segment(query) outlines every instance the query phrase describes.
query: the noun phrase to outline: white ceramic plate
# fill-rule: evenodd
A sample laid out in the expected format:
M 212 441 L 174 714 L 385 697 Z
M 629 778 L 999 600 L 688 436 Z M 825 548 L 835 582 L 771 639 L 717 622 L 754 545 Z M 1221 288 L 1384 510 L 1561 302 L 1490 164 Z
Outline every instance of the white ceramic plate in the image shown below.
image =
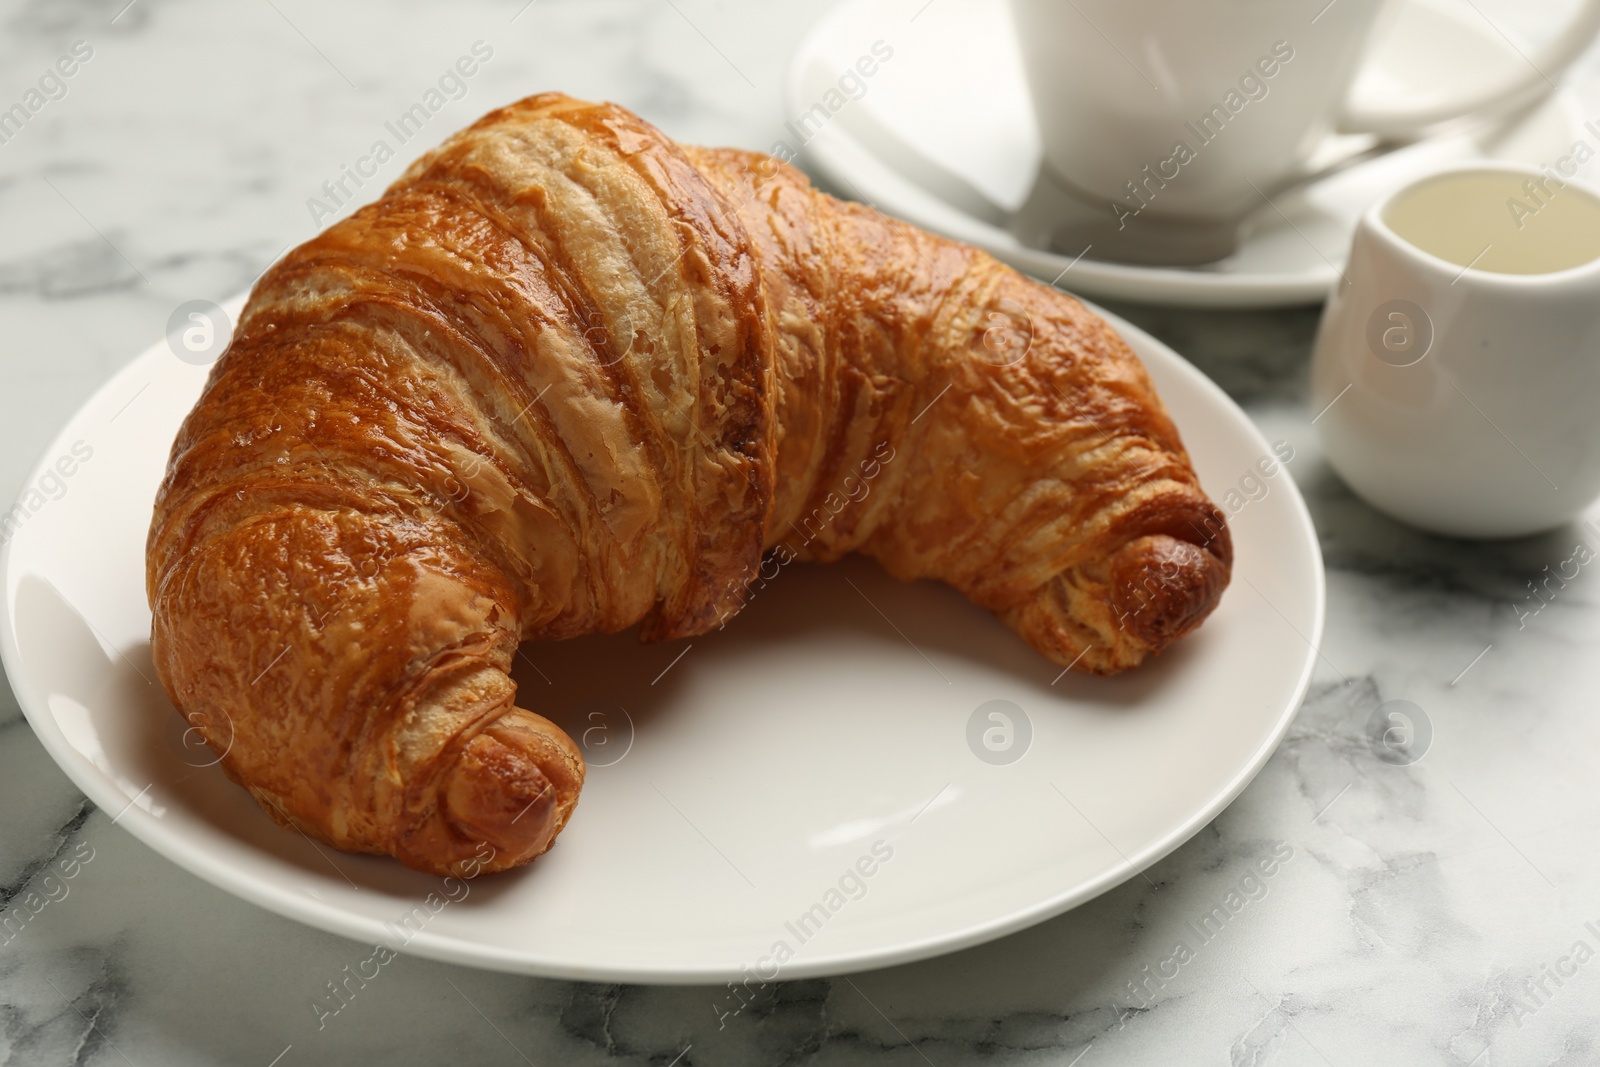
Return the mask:
M 791 979 L 895 964 L 979 943 L 1058 914 L 1123 881 L 1190 838 L 1242 790 L 1274 750 L 1305 692 L 1322 626 L 1324 582 L 1319 549 L 1303 502 L 1285 471 L 1232 519 L 1238 559 L 1234 584 L 1203 628 L 1149 666 L 1116 679 L 1066 675 L 946 586 L 897 583 L 865 560 L 784 569 L 721 634 L 645 647 L 630 634 L 524 647 L 520 702 L 560 721 L 589 744 L 592 767 L 574 818 L 552 852 L 525 870 L 473 881 L 466 897 L 412 919 L 408 952 L 496 969 L 601 981 L 712 982 L 733 979 L 785 941 L 795 953 L 777 973 Z M 42 743 L 76 784 L 123 827 L 187 870 L 273 911 L 357 940 L 399 947 L 394 925 L 446 885 L 385 858 L 344 855 L 274 825 L 189 736 L 159 687 L 149 656 L 142 554 L 154 496 L 176 428 L 200 392 L 206 369 L 181 362 L 162 344 L 144 353 L 98 392 L 58 436 L 28 484 L 41 489 L 4 552 L 0 647 L 12 686 Z M 1149 335 L 1112 318 L 1150 369 L 1211 495 L 1219 498 L 1272 450 L 1243 413 L 1201 373 Z M 1001 766 L 979 760 L 966 739 L 974 710 L 997 699 L 1023 709 L 1033 734 L 1020 760 Z M 839 881 L 878 845 L 870 879 Z
M 1579 140 L 1600 151 L 1600 131 L 1585 129 L 1582 107 L 1561 91 L 1527 113 L 1405 147 L 1273 197 L 1245 222 L 1240 247 L 1227 259 L 1201 267 L 1163 268 L 1112 263 L 1027 247 L 1005 228 L 1033 184 L 1041 156 L 1033 112 L 1021 70 L 1006 0 L 849 0 L 830 11 L 803 40 L 791 63 L 786 97 L 790 120 L 783 137 L 835 191 L 933 231 L 966 241 L 1037 277 L 1090 296 L 1188 306 L 1261 307 L 1321 302 L 1338 280 L 1359 215 L 1385 194 L 1440 165 L 1485 157 L 1553 167 Z M 1526 60 L 1467 4 L 1407 0 L 1374 45 L 1373 61 L 1353 90 L 1357 98 L 1452 97 L 1463 78 L 1476 84 L 1525 69 Z M 846 100 L 837 93 L 840 77 L 879 42 L 893 53 L 824 124 L 796 122 L 819 103 Z M 1372 145 L 1372 138 L 1335 137 L 1323 149 L 1329 159 Z M 1577 172 L 1592 181 L 1600 164 L 1592 160 Z

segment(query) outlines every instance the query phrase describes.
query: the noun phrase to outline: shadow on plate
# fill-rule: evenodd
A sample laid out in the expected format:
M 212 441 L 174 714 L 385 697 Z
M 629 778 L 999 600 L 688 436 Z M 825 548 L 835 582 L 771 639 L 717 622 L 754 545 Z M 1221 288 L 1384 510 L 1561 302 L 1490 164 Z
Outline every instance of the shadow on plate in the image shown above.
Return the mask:
M 888 670 L 903 670 L 907 657 L 927 661 L 914 669 L 939 671 L 939 663 L 957 659 L 995 674 L 1045 705 L 1052 700 L 1105 709 L 1134 709 L 1179 679 L 1188 660 L 1203 654 L 1204 628 L 1135 671 L 1108 678 L 1067 671 L 1045 659 L 992 616 L 940 582 L 899 582 L 868 558 L 852 557 L 827 565 L 790 565 L 763 588 L 755 589 L 744 610 L 717 632 L 660 645 L 640 644 L 636 628 L 610 635 L 590 635 L 561 642 L 524 644 L 512 675 L 519 684 L 519 704 L 554 720 L 582 744 L 592 764 L 605 765 L 594 751 L 604 744 L 593 731 L 613 731 L 620 708 L 635 730 L 644 729 L 682 696 L 682 685 L 692 671 L 714 669 L 718 662 L 775 660 L 777 650 L 803 641 L 834 648 L 882 649 Z M 755 715 L 765 710 L 757 703 L 748 710 Z

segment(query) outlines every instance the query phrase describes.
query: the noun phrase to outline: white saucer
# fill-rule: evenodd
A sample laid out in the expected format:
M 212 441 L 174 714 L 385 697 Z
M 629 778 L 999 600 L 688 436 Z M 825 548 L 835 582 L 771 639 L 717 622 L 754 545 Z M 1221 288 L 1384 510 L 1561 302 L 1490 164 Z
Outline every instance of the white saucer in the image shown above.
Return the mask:
M 587 745 L 591 772 L 572 821 L 553 850 L 528 868 L 452 887 L 381 857 L 345 855 L 275 826 L 191 735 L 164 695 L 150 663 L 143 558 L 152 503 L 175 431 L 201 390 L 207 369 L 181 362 L 162 343 L 133 361 L 74 415 L 28 480 L 22 522 L 0 556 L 0 656 L 30 724 L 67 775 L 121 827 L 194 874 L 273 911 L 362 942 L 349 958 L 368 959 L 374 943 L 460 964 L 593 981 L 723 983 L 787 943 L 796 951 L 780 978 L 833 974 L 919 959 L 994 938 L 1056 915 L 1133 876 L 1199 831 L 1246 786 L 1276 748 L 1307 687 L 1323 623 L 1324 575 L 1311 520 L 1289 474 L 1280 470 L 1231 520 L 1237 555 L 1234 583 L 1202 629 L 1146 667 L 1112 680 L 1062 672 L 952 590 L 930 582 L 899 584 L 865 559 L 783 569 L 722 632 L 664 645 L 640 645 L 633 633 L 524 646 L 518 663 L 519 703 L 549 715 Z M 1234 496 L 1272 447 L 1233 402 L 1188 362 L 1134 326 L 1111 319 L 1148 367 L 1212 497 Z M 1021 708 L 1033 736 L 1008 766 L 980 758 L 971 738 L 975 711 L 997 699 Z M 449 900 L 416 916 L 431 892 Z M 860 883 L 843 877 L 860 864 L 871 871 Z M 418 931 L 395 943 L 404 922 Z
M 1110 263 L 1026 247 L 1004 227 L 1033 185 L 1041 152 L 1005 0 L 850 0 L 832 10 L 802 42 L 791 64 L 787 94 L 791 121 L 785 139 L 836 193 L 979 247 L 1037 277 L 1090 296 L 1188 306 L 1261 307 L 1321 302 L 1338 279 L 1359 214 L 1385 194 L 1439 164 L 1484 158 L 1552 165 L 1581 139 L 1600 151 L 1600 134 L 1585 128 L 1581 107 L 1564 91 L 1508 120 L 1451 132 L 1356 165 L 1274 198 L 1247 221 L 1243 242 L 1230 258 L 1203 267 L 1163 268 Z M 1407 0 L 1375 46 L 1374 61 L 1355 88 L 1355 95 L 1451 93 L 1450 79 L 1488 80 L 1526 61 L 1472 11 L 1430 0 Z M 875 44 L 893 51 L 863 83 L 864 93 L 827 95 Z M 1334 137 L 1324 148 L 1330 158 L 1371 143 L 1371 138 Z M 795 118 L 846 99 L 819 127 L 797 125 Z M 1578 176 L 1593 179 L 1600 170 L 1600 161 L 1590 161 Z M 1418 57 L 1450 56 L 1450 61 L 1421 68 Z

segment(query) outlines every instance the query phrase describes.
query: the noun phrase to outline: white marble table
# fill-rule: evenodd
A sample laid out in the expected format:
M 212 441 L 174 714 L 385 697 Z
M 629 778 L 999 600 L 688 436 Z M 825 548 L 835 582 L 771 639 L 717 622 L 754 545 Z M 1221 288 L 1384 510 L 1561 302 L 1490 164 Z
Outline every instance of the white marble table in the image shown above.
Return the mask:
M 938 960 L 840 979 L 788 983 L 720 1026 L 718 989 L 602 986 L 514 977 L 402 957 L 319 1033 L 309 1001 L 319 977 L 357 958 L 360 946 L 277 917 L 225 894 L 160 858 L 87 803 L 45 754 L 2 684 L 0 689 L 0 906 L 39 891 L 48 866 L 84 859 L 62 897 L 0 947 L 0 1060 L 7 1064 L 622 1063 L 730 1064 L 1495 1064 L 1600 1063 L 1600 859 L 1600 774 L 1600 593 L 1586 572 L 1535 615 L 1527 583 L 1571 554 L 1577 528 L 1510 545 L 1472 546 L 1423 537 L 1378 516 L 1349 494 L 1321 461 L 1305 407 L 1305 363 L 1317 312 L 1201 313 L 1122 308 L 1213 375 L 1276 438 L 1294 442 L 1292 473 L 1310 501 L 1330 570 L 1327 635 L 1311 694 L 1278 754 L 1233 806 L 1174 855 L 1078 910 L 1015 936 Z M 478 40 L 493 54 L 404 151 L 406 157 L 494 104 L 546 87 L 624 102 L 682 139 L 767 148 L 780 133 L 782 67 L 798 35 L 827 5 L 683 0 L 546 0 L 440 5 L 251 0 L 237 2 L 0 3 L 0 106 L 9 106 L 79 40 L 93 53 L 0 153 L 0 494 L 9 501 L 53 430 L 107 375 L 156 337 L 178 303 L 240 291 L 282 249 L 314 232 L 309 201 Z M 1171 977 L 1154 977 L 1162 962 L 1275 841 L 1293 851 L 1260 898 Z M 1434 742 L 1422 761 L 1404 768 L 1379 761 L 1363 732 L 1372 709 L 1387 699 L 1413 700 L 1432 722 Z M 1538 31 L 1545 4 L 1477 3 L 1509 32 Z M 1592 117 L 1600 115 L 1600 64 L 1591 60 L 1576 79 Z

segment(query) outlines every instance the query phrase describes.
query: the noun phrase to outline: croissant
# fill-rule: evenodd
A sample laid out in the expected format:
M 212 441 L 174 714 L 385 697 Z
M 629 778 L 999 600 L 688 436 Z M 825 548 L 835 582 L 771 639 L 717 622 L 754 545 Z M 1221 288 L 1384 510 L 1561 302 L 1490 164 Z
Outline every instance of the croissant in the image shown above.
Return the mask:
M 342 849 L 386 854 L 435 874 L 509 869 L 546 851 L 571 815 L 585 774 L 579 749 L 553 722 L 517 705 L 508 671 L 519 643 L 640 627 L 645 641 L 706 633 L 739 611 L 766 553 L 818 561 L 864 552 L 901 579 L 939 578 L 987 609 L 1056 664 L 1105 674 L 1132 667 L 1200 624 L 1229 582 L 1232 544 L 1141 364 L 1111 328 L 1069 296 L 1026 279 L 982 253 L 814 191 L 799 171 L 762 154 L 680 146 L 625 109 L 546 93 L 492 112 L 414 163 L 382 197 L 289 253 L 260 279 L 172 450 L 146 547 L 154 663 L 172 701 L 273 819 Z

